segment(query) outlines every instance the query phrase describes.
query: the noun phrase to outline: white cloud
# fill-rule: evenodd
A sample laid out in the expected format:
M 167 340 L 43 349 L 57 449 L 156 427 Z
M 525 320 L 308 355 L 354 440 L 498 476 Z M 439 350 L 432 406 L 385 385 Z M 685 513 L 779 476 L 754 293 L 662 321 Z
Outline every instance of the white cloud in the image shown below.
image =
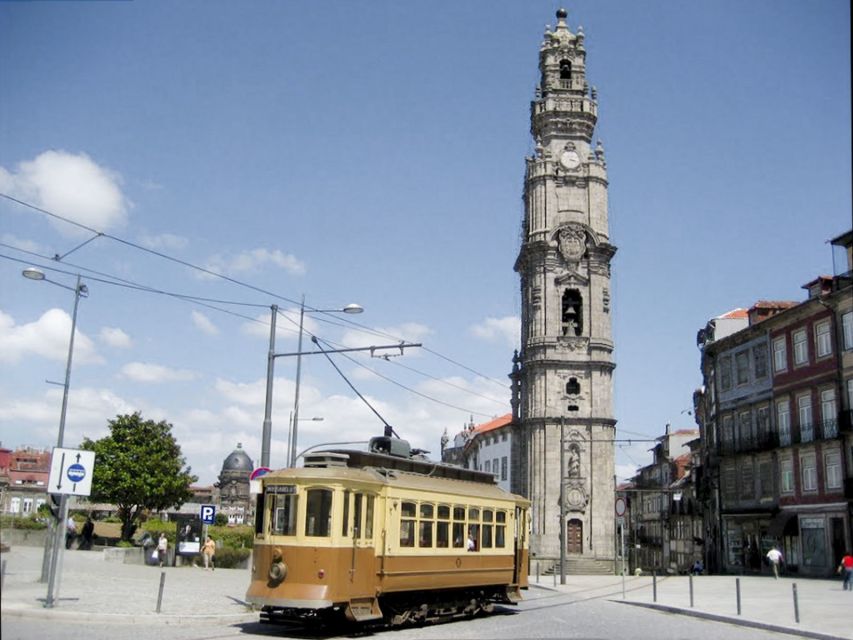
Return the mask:
M 132 362 L 123 366 L 121 370 L 121 375 L 136 382 L 149 383 L 174 382 L 188 381 L 196 379 L 199 376 L 194 372 L 187 370 L 174 369 L 152 363 Z
M 111 347 L 116 348 L 130 348 L 132 345 L 132 341 L 129 335 L 119 328 L 107 327 L 103 327 L 100 332 L 99 336 L 101 341 Z
M 212 336 L 218 335 L 220 333 L 218 328 L 214 324 L 207 316 L 197 311 L 192 311 L 192 320 L 194 325 L 201 331 L 207 335 Z
M 104 232 L 126 224 L 129 202 L 119 187 L 121 179 L 118 174 L 97 164 L 86 153 L 74 154 L 59 150 L 50 150 L 42 153 L 32 160 L 19 163 L 15 172 L 10 172 L 0 166 L 0 189 L 18 198 L 84 225 Z M 59 220 L 51 221 L 62 234 L 73 236 L 81 234 L 79 229 Z
M 185 237 L 167 233 L 156 235 L 152 235 L 143 233 L 140 237 L 140 244 L 150 249 L 159 250 L 176 250 L 185 248 L 189 244 L 189 240 Z
M 502 318 L 495 318 L 489 317 L 479 324 L 470 327 L 470 331 L 475 337 L 492 342 L 501 342 L 511 347 L 515 347 L 519 344 L 521 325 L 519 316 L 507 316 Z
M 14 247 L 21 250 L 44 255 L 48 253 L 47 249 L 35 242 L 30 240 L 21 239 L 9 233 L 4 233 L 1 238 L 3 243 Z M 2 174 L 3 170 L 0 166 L 0 185 L 2 182 Z
M 291 254 L 286 254 L 279 250 L 269 250 L 265 248 L 257 248 L 234 254 L 218 254 L 211 257 L 205 266 L 208 270 L 225 275 L 232 275 L 258 272 L 269 265 L 281 268 L 292 275 L 302 275 L 307 271 L 304 263 Z
M 17 363 L 29 353 L 53 360 L 62 361 L 67 360 L 71 327 L 71 316 L 64 311 L 55 308 L 47 311 L 35 322 L 21 325 L 16 325 L 12 317 L 0 311 L 0 362 Z M 78 327 L 75 331 L 75 337 L 73 357 L 75 364 L 102 363 L 103 359 L 97 354 L 93 341 L 81 332 Z

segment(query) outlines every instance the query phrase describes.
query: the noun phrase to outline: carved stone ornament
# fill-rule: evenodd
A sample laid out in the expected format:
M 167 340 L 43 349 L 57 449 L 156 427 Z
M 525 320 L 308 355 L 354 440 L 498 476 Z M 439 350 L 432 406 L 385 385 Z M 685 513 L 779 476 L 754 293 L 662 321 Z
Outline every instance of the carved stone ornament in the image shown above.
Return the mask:
M 566 505 L 570 510 L 584 512 L 588 502 L 588 498 L 583 479 L 577 478 L 569 478 L 566 482 Z
M 573 264 L 579 263 L 586 250 L 586 234 L 582 229 L 575 227 L 565 227 L 559 231 L 558 246 L 563 259 L 568 263 Z
M 559 350 L 563 350 L 571 352 L 575 352 L 584 353 L 588 351 L 588 346 L 589 339 L 585 337 L 563 336 L 558 336 L 558 341 L 557 346 Z

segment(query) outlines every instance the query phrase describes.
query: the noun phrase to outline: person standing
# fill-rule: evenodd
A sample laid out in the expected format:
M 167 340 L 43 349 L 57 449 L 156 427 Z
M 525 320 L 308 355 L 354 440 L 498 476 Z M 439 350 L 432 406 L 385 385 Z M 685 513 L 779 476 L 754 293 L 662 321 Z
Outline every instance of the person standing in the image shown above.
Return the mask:
M 91 550 L 93 540 L 94 524 L 90 515 L 87 519 L 82 528 L 82 540 L 79 548 L 85 550 Z
M 782 554 L 775 545 L 767 552 L 766 556 L 772 567 L 773 568 L 774 578 L 778 580 L 779 574 L 779 567 L 782 560 Z
M 67 519 L 66 524 L 65 545 L 66 549 L 71 549 L 73 543 L 77 536 L 77 526 L 75 520 L 69 515 Z
M 843 590 L 849 590 L 853 591 L 853 555 L 849 550 L 842 559 L 837 571 L 843 574 Z
M 205 570 L 215 570 L 214 559 L 216 545 L 210 536 L 207 536 L 202 548 L 202 554 L 204 562 L 204 566 Z
M 168 541 L 164 532 L 161 532 L 158 542 L 157 547 L 159 565 L 162 569 L 167 558 L 168 546 Z

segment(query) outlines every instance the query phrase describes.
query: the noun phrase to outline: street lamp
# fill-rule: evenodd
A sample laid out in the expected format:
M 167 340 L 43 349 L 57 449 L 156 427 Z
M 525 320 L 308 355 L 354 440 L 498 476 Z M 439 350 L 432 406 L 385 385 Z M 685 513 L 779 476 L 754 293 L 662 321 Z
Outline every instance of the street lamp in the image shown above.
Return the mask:
M 299 402 L 301 371 L 301 366 L 302 344 L 304 329 L 305 299 L 303 294 L 301 301 L 300 312 L 299 333 L 297 351 L 297 358 L 294 402 L 292 426 L 292 438 L 290 444 L 290 455 L 289 466 L 294 468 L 296 461 L 296 450 L 298 438 Z M 352 303 L 340 309 L 309 309 L 308 312 L 313 313 L 335 313 L 360 314 L 365 310 L 360 305 Z
M 300 304 L 300 312 L 296 378 L 294 407 L 290 421 L 288 437 L 288 466 L 294 466 L 296 458 L 297 426 L 300 385 L 302 342 L 304 331 L 304 313 L 335 313 L 358 314 L 365 310 L 360 305 L 352 303 L 338 309 L 306 309 L 304 294 Z M 282 354 L 275 354 L 275 337 L 278 306 L 272 304 L 271 309 L 270 336 L 267 372 L 265 408 L 262 435 L 261 466 L 270 467 L 271 420 L 272 401 L 275 358 Z
M 65 377 L 57 443 L 57 449 L 63 446 L 73 352 L 78 306 L 80 298 L 88 296 L 88 287 L 81 282 L 81 277 L 78 273 L 76 284 L 74 288 L 47 279 L 43 271 L 30 267 L 22 271 L 23 276 L 28 279 L 38 281 L 45 281 L 60 287 L 74 292 L 74 302 Z M 59 520 L 55 528 L 48 571 L 48 590 L 44 606 L 51 609 L 54 605 L 54 591 L 58 564 L 65 534 L 68 504 L 66 494 L 62 494 L 60 499 Z M 45 580 L 45 564 L 43 561 L 42 576 L 41 581 Z

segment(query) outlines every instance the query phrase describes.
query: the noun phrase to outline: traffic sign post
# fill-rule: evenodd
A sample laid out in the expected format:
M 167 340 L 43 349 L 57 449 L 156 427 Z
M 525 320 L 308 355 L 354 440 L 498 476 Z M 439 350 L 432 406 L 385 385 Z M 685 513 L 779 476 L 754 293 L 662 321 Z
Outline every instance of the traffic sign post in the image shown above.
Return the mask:
M 200 518 L 203 524 L 207 525 L 211 525 L 215 524 L 216 509 L 215 505 L 206 504 L 200 506 Z
M 91 492 L 92 477 L 94 469 L 95 452 L 54 447 L 51 456 L 51 467 L 48 482 L 48 493 L 60 495 L 59 518 L 55 531 L 48 573 L 48 588 L 44 607 L 53 608 L 59 581 L 58 575 L 61 558 L 61 550 L 64 544 L 68 514 L 68 495 L 90 496 Z

